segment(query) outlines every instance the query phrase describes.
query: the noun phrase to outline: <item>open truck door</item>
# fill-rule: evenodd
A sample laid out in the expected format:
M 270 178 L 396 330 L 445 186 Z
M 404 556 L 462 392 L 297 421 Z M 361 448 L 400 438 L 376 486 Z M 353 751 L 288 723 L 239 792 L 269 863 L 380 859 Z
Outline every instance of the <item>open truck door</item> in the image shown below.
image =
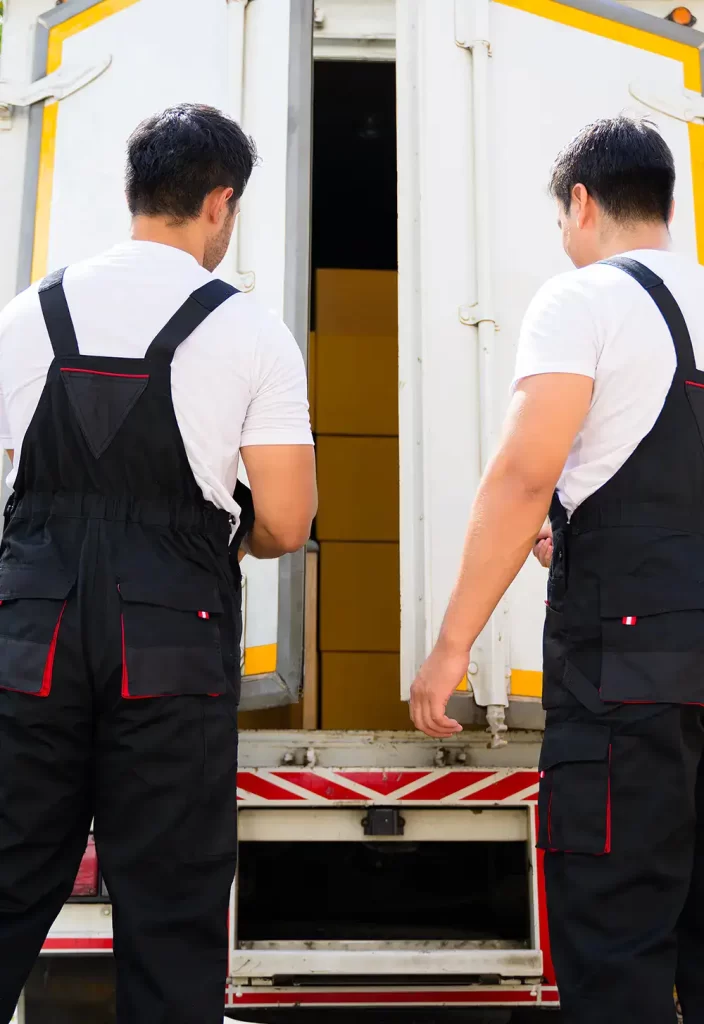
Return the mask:
M 233 115 L 255 137 L 262 160 L 246 193 L 237 233 L 218 275 L 280 312 L 307 356 L 309 275 L 309 218 L 313 0 L 279 0 L 254 4 L 244 0 L 117 0 L 69 0 L 48 10 L 48 0 L 6 4 L 0 90 L 0 165 L 3 169 L 0 212 L 4 248 L 0 258 L 0 304 L 53 269 L 87 257 L 124 239 L 130 226 L 123 191 L 125 140 L 141 119 L 162 108 L 184 101 L 208 103 Z M 272 707 L 298 700 L 303 668 L 304 551 L 273 563 L 245 560 L 246 594 L 242 703 L 244 709 Z
M 588 122 L 625 111 L 652 117 L 675 154 L 678 178 L 673 236 L 678 248 L 704 258 L 704 137 L 701 56 L 704 34 L 616 3 L 586 0 L 410 0 L 398 6 L 397 49 L 399 111 L 399 313 L 401 482 L 402 696 L 407 697 L 415 672 L 436 639 L 458 567 L 471 501 L 496 442 L 508 396 L 522 316 L 535 292 L 551 276 L 571 268 L 561 250 L 555 212 L 546 188 L 551 163 L 560 149 Z M 466 722 L 487 715 L 495 746 L 502 745 L 505 726 L 540 726 L 541 644 L 545 574 L 532 558 L 474 646 L 463 690 L 451 702 L 451 714 Z

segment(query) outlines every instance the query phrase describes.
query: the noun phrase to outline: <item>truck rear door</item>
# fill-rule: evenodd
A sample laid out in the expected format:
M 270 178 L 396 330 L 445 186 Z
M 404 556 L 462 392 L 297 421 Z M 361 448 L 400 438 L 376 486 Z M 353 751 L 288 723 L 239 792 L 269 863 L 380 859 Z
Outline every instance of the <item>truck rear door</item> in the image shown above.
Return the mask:
M 229 0 L 73 0 L 51 7 L 47 0 L 6 4 L 0 94 L 0 159 L 4 181 L 0 202 L 4 252 L 0 257 L 0 303 L 57 267 L 87 257 L 124 239 L 130 226 L 123 193 L 125 139 L 141 119 L 157 110 L 182 101 L 209 103 L 234 115 L 254 137 L 262 158 L 246 196 L 236 238 L 218 273 L 241 289 L 254 291 L 260 300 L 283 315 L 307 355 L 311 71 L 313 0 L 277 0 L 267 3 Z M 270 707 L 297 699 L 302 675 L 304 552 L 273 563 L 245 562 L 247 604 L 243 659 L 243 708 Z
M 416 669 L 436 638 L 458 565 L 471 500 L 495 443 L 508 396 L 521 320 L 531 297 L 546 279 L 570 267 L 561 249 L 554 208 L 545 190 L 551 164 L 560 148 L 586 123 L 624 111 L 652 116 L 675 154 L 678 176 L 673 234 L 677 248 L 704 257 L 704 140 L 701 58 L 703 34 L 620 4 L 588 0 L 411 0 L 398 8 L 397 49 L 399 109 L 399 288 L 402 623 L 402 692 L 406 697 Z M 535 699 L 541 695 L 541 639 L 545 575 L 536 564 L 528 564 L 475 646 L 467 677 L 475 702 L 460 694 L 453 712 L 470 721 L 477 705 L 509 706 L 508 721 L 517 725 L 540 724 Z

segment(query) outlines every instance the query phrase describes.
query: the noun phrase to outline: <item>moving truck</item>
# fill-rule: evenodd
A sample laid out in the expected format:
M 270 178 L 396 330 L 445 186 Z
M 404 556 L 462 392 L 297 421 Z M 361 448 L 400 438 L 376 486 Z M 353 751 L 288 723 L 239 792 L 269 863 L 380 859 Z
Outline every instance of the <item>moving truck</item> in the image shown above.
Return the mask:
M 625 110 L 651 114 L 675 153 L 678 171 L 674 236 L 679 247 L 704 257 L 704 101 L 702 91 L 703 0 L 676 10 L 667 2 L 614 3 L 597 0 L 155 0 L 5 0 L 0 76 L 0 305 L 48 271 L 109 247 L 129 231 L 122 184 L 125 138 L 143 116 L 178 101 L 201 101 L 229 111 L 255 138 L 262 158 L 246 193 L 237 234 L 219 273 L 282 314 L 307 357 L 320 478 L 320 510 L 308 549 L 271 563 L 247 560 L 239 792 L 240 863 L 232 898 L 230 968 L 223 1009 L 246 1019 L 292 1007 L 490 1007 L 504 1014 L 559 1005 L 548 939 L 540 855 L 535 848 L 545 574 L 531 559 L 480 638 L 450 711 L 466 725 L 463 734 L 438 743 L 412 731 L 406 702 L 414 674 L 436 637 L 458 563 L 470 502 L 495 441 L 507 399 L 521 317 L 544 279 L 567 268 L 545 186 L 554 154 L 588 121 Z M 91 842 L 73 894 L 47 939 L 44 955 L 110 954 L 111 908 Z

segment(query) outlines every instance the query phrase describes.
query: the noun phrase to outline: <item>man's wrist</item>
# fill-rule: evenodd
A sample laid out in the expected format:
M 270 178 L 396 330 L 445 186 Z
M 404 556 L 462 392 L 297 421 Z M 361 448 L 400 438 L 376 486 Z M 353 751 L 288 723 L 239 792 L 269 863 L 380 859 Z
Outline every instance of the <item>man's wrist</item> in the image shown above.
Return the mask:
M 465 655 L 469 658 L 474 641 L 452 636 L 448 631 L 443 628 L 440 632 L 436 645 L 437 652 L 449 656 L 454 656 Z

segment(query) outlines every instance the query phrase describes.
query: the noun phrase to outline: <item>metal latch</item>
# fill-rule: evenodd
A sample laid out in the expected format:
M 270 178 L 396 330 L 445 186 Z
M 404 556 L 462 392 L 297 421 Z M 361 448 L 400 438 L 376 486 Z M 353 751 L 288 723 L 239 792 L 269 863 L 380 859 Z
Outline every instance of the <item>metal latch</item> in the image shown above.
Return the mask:
M 405 821 L 401 816 L 398 807 L 370 807 L 362 823 L 365 836 L 404 836 Z
M 681 121 L 689 123 L 704 123 L 704 97 L 697 92 L 685 89 L 674 91 L 667 96 L 657 95 L 652 86 L 647 83 L 637 81 L 629 84 L 629 92 L 632 97 L 645 106 L 657 112 Z
M 109 55 L 87 67 L 79 66 L 63 65 L 52 73 L 34 82 L 23 84 L 0 81 L 0 129 L 8 130 L 11 126 L 14 108 L 26 108 L 46 100 L 59 101 L 71 95 L 101 76 L 109 68 L 113 57 Z

